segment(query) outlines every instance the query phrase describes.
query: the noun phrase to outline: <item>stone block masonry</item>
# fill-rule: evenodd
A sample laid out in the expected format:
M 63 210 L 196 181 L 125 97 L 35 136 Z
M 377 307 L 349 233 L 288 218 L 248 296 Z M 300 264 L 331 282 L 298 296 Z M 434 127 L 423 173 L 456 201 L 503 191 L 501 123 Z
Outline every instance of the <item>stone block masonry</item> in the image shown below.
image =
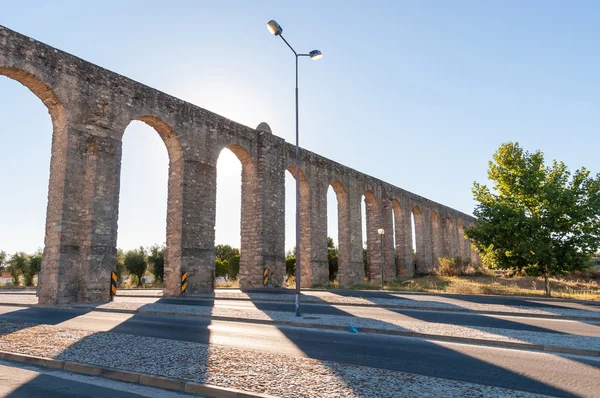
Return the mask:
M 242 125 L 0 26 L 0 74 L 24 84 L 45 104 L 52 118 L 53 132 L 45 240 L 40 287 L 40 304 L 97 303 L 109 301 L 110 273 L 115 267 L 122 144 L 122 135 L 131 121 L 142 121 L 154 128 L 165 144 L 169 157 L 165 279 L 164 296 L 179 295 L 181 271 L 188 271 L 188 293 L 211 290 L 215 260 L 216 162 L 221 151 L 228 147 L 242 163 L 241 241 L 240 282 L 242 288 L 262 287 L 262 271 L 269 267 L 272 286 L 282 285 L 285 277 L 285 172 L 295 172 L 295 147 L 273 134 L 265 122 L 254 129 Z M 369 176 L 306 150 L 301 149 L 300 186 L 301 269 L 303 287 L 326 283 L 329 279 L 327 248 L 327 189 L 332 186 L 338 199 L 339 282 L 343 285 L 363 282 L 365 278 L 379 280 L 382 268 L 386 279 L 435 270 L 438 256 L 460 256 L 478 262 L 478 257 L 464 238 L 464 230 L 476 220 L 472 217 Z M 361 204 L 364 197 L 366 205 L 368 267 L 364 275 Z M 416 255 L 413 250 L 412 217 L 415 224 Z M 377 233 L 379 227 L 387 230 L 382 240 Z

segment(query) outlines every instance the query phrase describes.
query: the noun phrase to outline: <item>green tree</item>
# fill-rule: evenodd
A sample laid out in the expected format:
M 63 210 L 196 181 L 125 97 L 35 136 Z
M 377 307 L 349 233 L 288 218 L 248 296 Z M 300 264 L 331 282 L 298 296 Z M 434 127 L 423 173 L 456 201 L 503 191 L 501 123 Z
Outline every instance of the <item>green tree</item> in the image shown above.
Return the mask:
M 165 252 L 165 246 L 152 245 L 149 249 L 148 259 L 148 263 L 152 266 L 152 271 L 154 278 L 162 283 L 164 279 L 164 266 L 165 260 L 164 256 Z
M 329 275 L 329 281 L 333 281 L 337 278 L 338 268 L 338 249 L 339 248 L 335 247 L 333 239 L 330 237 L 328 237 L 328 253 Z
M 219 258 L 216 259 L 215 276 L 218 277 L 223 277 L 229 274 L 229 264 L 227 260 L 224 261 Z
M 4 272 L 6 266 L 7 260 L 7 256 L 6 252 L 0 250 L 0 273 Z
M 228 261 L 233 257 L 237 255 L 241 255 L 239 249 L 235 248 L 233 248 L 229 245 L 222 245 L 220 244 L 215 246 L 216 258 L 221 260 L 222 261 Z
M 33 280 L 36 274 L 37 276 L 41 270 L 42 252 L 39 248 L 36 252 L 28 256 L 28 261 L 22 271 L 23 276 L 25 285 L 29 286 L 33 285 Z
M 120 280 L 122 275 L 126 274 L 127 273 L 127 269 L 125 265 L 125 254 L 123 250 L 119 248 L 120 249 L 117 249 L 116 261 L 117 259 L 116 265 L 116 269 L 115 271 L 117 275 L 119 282 Z
M 23 273 L 24 269 L 29 266 L 29 257 L 26 253 L 22 252 L 18 252 L 12 255 L 8 261 L 7 271 L 11 274 L 12 281 L 15 286 L 19 286 L 19 278 Z
M 584 269 L 589 265 L 588 258 L 600 247 L 600 175 L 592 178 L 589 171 L 583 168 L 571 174 L 563 162 L 553 161 L 552 166 L 545 166 L 543 154 L 539 151 L 532 153 L 523 150 L 518 143 L 506 143 L 501 145 L 489 163 L 488 177 L 493 183 L 493 192 L 485 185 L 474 183 L 473 192 L 477 204 L 474 213 L 478 220 L 476 226 L 467 229 L 466 235 L 483 255 L 483 261 L 492 268 L 509 270 L 512 275 L 522 272 L 528 275 L 544 277 L 546 295 L 551 296 L 549 277 Z
M 240 265 L 240 255 L 235 255 L 228 260 L 229 264 L 229 276 L 232 280 L 238 277 Z
M 147 267 L 147 260 L 145 250 L 142 246 L 141 248 L 128 251 L 125 255 L 124 263 L 126 268 L 130 274 L 137 277 L 138 286 L 141 286 L 143 283 L 143 277 L 146 271 Z

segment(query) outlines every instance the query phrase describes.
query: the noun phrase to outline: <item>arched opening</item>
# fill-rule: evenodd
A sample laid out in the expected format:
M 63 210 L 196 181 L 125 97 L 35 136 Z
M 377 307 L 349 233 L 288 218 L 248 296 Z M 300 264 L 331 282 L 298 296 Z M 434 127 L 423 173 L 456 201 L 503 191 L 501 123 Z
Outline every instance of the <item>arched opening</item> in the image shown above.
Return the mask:
M 287 168 L 286 183 L 286 206 L 285 211 L 286 233 L 286 237 L 285 241 L 287 250 L 286 271 L 288 278 L 286 284 L 289 288 L 294 286 L 296 274 L 295 271 L 295 264 L 298 257 L 299 257 L 300 274 L 302 287 L 311 287 L 312 283 L 311 262 L 311 236 L 310 213 L 310 195 L 309 184 L 305 174 L 302 170 L 299 170 L 299 234 L 300 252 L 296 253 L 296 184 L 295 177 L 296 169 L 294 165 Z
M 328 264 L 329 266 L 328 279 L 330 283 L 336 282 L 339 269 L 339 227 L 338 223 L 339 213 L 339 206 L 335 191 L 332 185 L 329 185 L 327 192 L 327 234 Z
M 454 228 L 452 219 L 449 215 L 445 219 L 445 224 L 443 228 L 443 235 L 444 257 L 456 257 L 453 235 L 454 237 Z
M 14 68 L 0 67 L 0 81 L 0 92 L 9 105 L 0 107 L 0 119 L 4 128 L 0 135 L 0 180 L 4 186 L 3 193 L 0 197 L 0 215 L 4 228 L 0 228 L 0 249 L 11 255 L 18 251 L 39 255 L 38 250 L 44 248 L 41 270 L 59 262 L 61 238 L 64 217 L 61 207 L 63 203 L 67 141 L 66 118 L 63 106 L 51 89 L 34 75 Z M 45 284 L 45 291 L 40 292 L 41 302 L 54 303 L 59 282 L 57 277 L 53 279 L 48 278 Z M 23 85 L 30 90 L 23 90 Z
M 183 196 L 183 158 L 178 138 L 170 126 L 158 118 L 146 115 L 133 120 L 124 130 L 119 187 L 119 206 L 117 246 L 124 251 L 142 248 L 148 249 L 155 244 L 161 250 L 164 261 L 164 269 L 162 275 L 165 290 L 169 290 L 171 295 L 178 291 L 180 280 L 182 206 Z M 161 275 L 157 273 L 154 277 L 160 283 Z
M 424 242 L 423 229 L 423 217 L 421 209 L 415 204 L 412 209 L 413 240 L 413 244 L 415 267 L 415 273 L 425 273 L 427 265 L 425 258 Z
M 217 286 L 250 288 L 262 286 L 262 264 L 256 261 L 258 243 L 256 242 L 257 220 L 253 206 L 256 202 L 256 170 L 254 161 L 246 149 L 238 145 L 229 145 L 222 150 L 217 161 L 217 188 L 215 237 Z
M 337 263 L 337 271 L 334 276 L 330 271 L 330 281 L 340 281 L 349 275 L 350 241 L 348 203 L 348 197 L 347 192 L 343 184 L 337 180 L 333 180 L 328 189 L 328 236 L 333 237 L 335 248 L 331 254 L 337 254 L 337 259 L 332 259 L 334 263 Z M 330 212 L 329 209 L 333 209 L 335 205 L 337 212 Z
M 156 287 L 162 286 L 171 265 L 168 252 L 181 249 L 170 246 L 169 231 L 174 225 L 168 226 L 169 214 L 175 213 L 169 205 L 179 201 L 176 205 L 180 207 L 182 189 L 170 182 L 171 174 L 181 175 L 180 160 L 181 156 L 179 144 L 174 132 L 166 123 L 152 116 L 143 116 L 129 123 L 123 134 L 121 164 L 118 192 L 119 196 L 119 205 L 117 235 L 117 247 L 121 252 L 120 256 L 124 256 L 130 251 L 136 250 L 162 258 L 164 264 L 162 271 L 153 263 L 149 264 L 141 280 L 132 274 L 126 283 L 131 284 L 151 283 Z M 177 195 L 178 199 L 170 198 L 171 195 Z
M 363 226 L 363 238 L 366 242 L 366 258 L 365 275 L 368 281 L 376 281 L 380 279 L 382 270 L 381 269 L 383 262 L 383 245 L 382 238 L 378 233 L 378 229 L 382 228 L 382 224 L 380 219 L 378 202 L 376 197 L 372 191 L 368 190 L 363 193 L 364 216 L 362 224 Z
M 431 216 L 432 243 L 432 249 L 433 257 L 432 262 L 434 269 L 439 268 L 439 258 L 443 256 L 442 241 L 442 232 L 440 224 L 440 219 L 436 211 L 432 211 Z

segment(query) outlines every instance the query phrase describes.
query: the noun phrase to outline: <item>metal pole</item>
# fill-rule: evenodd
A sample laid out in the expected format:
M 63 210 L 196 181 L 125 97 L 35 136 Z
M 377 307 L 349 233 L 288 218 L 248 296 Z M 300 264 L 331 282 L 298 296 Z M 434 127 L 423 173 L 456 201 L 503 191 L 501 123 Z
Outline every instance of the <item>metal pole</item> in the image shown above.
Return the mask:
M 295 53 L 296 69 L 295 103 L 296 119 L 296 167 L 295 171 L 296 189 L 296 273 L 296 294 L 295 298 L 296 316 L 301 317 L 300 300 L 301 283 L 300 248 L 300 209 L 299 205 L 300 199 L 300 178 L 299 171 L 300 167 L 299 156 L 299 118 L 298 95 L 298 54 Z
M 383 246 L 383 242 L 382 240 L 383 236 L 381 233 L 380 238 L 380 244 L 381 264 L 381 290 L 385 289 L 384 288 L 384 265 Z

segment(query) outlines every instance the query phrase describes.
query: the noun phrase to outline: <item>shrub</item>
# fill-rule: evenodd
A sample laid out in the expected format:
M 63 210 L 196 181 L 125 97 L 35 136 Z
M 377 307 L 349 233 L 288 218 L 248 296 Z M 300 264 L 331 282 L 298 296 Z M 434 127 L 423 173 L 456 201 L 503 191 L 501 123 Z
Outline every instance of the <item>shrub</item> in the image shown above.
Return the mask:
M 440 265 L 439 270 L 439 274 L 442 276 L 460 276 L 465 274 L 466 270 L 471 261 L 463 259 L 460 257 L 439 257 L 438 260 Z
M 165 247 L 164 245 L 162 246 L 154 245 L 149 248 L 148 263 L 152 265 L 152 273 L 156 282 L 162 283 L 164 279 Z
M 228 260 L 229 264 L 229 278 L 232 280 L 238 279 L 240 264 L 240 255 L 238 254 L 232 257 Z
M 286 258 L 286 274 L 288 277 L 295 276 L 296 261 L 296 257 L 295 256 L 291 256 Z
M 230 269 L 229 264 L 227 260 L 224 261 L 218 258 L 216 260 L 215 272 L 215 276 L 218 277 L 223 277 L 229 274 Z

